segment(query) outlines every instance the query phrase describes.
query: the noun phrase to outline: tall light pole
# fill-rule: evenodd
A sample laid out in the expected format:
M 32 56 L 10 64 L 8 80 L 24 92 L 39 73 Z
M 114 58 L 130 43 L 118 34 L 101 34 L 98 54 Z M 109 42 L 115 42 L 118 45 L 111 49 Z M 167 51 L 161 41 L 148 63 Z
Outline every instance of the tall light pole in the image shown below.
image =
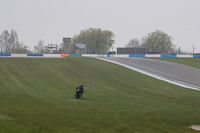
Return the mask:
M 28 52 L 27 51 L 27 46 L 25 44 L 24 49 L 24 53 Z
M 193 46 L 193 55 L 194 53 L 194 44 Z

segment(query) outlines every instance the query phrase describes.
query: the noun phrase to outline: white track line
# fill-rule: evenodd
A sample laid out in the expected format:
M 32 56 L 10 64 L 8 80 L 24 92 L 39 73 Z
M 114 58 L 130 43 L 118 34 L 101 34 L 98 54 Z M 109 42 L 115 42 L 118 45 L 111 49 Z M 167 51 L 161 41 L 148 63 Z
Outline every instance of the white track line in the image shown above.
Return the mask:
M 152 77 L 166 82 L 177 85 L 182 87 L 191 89 L 200 91 L 200 87 L 193 85 L 181 82 L 182 81 L 178 81 L 171 79 L 169 79 L 165 77 L 160 76 L 153 74 L 150 73 L 136 68 L 123 64 L 118 62 L 105 59 L 99 58 L 97 58 L 97 59 L 105 61 L 119 65 L 127 68 L 138 72 Z

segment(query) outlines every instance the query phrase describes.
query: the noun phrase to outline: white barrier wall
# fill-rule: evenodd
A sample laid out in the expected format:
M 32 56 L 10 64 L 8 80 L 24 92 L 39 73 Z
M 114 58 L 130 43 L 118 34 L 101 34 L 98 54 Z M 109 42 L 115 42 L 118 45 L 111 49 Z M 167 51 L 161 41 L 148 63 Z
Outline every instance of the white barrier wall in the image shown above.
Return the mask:
M 43 54 L 43 57 L 61 57 L 61 54 Z
M 11 57 L 27 57 L 27 54 L 11 54 Z
M 82 54 L 83 57 L 97 57 L 97 54 Z
M 178 58 L 193 58 L 193 55 L 177 55 Z
M 97 54 L 97 57 L 108 57 L 107 54 Z
M 113 55 L 109 57 L 129 57 L 129 54 L 122 54 L 124 55 L 118 54 L 120 55 Z
M 117 55 L 117 54 L 112 55 L 108 54 L 63 54 L 65 55 L 61 54 L 1 54 L 0 52 L 0 57 L 42 57 L 57 58 L 65 56 L 76 56 L 91 57 L 95 58 L 100 57 L 114 57 L 118 58 L 117 57 L 121 58 L 125 57 L 123 58 L 136 57 L 158 57 L 173 58 L 171 57 L 176 58 L 200 58 L 200 55 L 173 55 L 157 54 L 144 54 L 146 55 L 142 54 L 141 55 L 139 54 L 121 54 Z
M 106 54 L 97 54 L 99 55 L 95 54 L 82 54 L 83 57 L 96 57 L 94 58 L 99 57 L 129 57 L 129 55 L 128 54 L 118 55 L 109 55 L 109 56 Z
M 161 55 L 159 54 L 145 54 L 145 57 L 161 57 Z

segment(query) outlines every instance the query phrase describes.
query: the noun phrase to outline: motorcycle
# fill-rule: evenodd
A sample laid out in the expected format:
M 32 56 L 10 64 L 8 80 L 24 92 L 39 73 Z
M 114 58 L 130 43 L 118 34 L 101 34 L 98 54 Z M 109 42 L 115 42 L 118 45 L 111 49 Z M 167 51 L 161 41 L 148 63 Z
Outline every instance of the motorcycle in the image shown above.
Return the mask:
M 76 99 L 80 99 L 82 95 L 82 93 L 81 89 L 77 88 L 76 91 L 76 96 L 75 94 Z

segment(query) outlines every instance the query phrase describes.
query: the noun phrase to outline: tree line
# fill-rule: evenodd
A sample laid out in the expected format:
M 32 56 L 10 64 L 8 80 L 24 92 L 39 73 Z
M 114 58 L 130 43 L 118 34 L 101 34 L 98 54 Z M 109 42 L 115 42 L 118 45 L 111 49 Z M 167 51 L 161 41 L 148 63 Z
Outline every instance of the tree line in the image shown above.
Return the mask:
M 85 48 L 85 53 L 90 54 L 104 54 L 108 52 L 108 51 L 113 45 L 115 41 L 114 39 L 115 35 L 114 36 L 113 32 L 106 30 L 101 30 L 99 27 L 98 29 L 92 28 L 88 28 L 90 29 L 82 30 L 79 35 L 75 35 L 72 39 L 71 45 L 71 49 L 70 53 L 75 53 L 76 47 L 76 42 L 82 42 L 86 45 Z
M 19 42 L 18 35 L 16 31 L 12 30 L 9 32 L 8 30 L 4 30 L 6 31 L 3 31 L 0 37 L 0 52 L 3 53 L 27 53 L 27 46 L 24 45 L 23 42 Z
M 130 40 L 128 44 L 127 43 L 126 47 L 141 47 L 146 48 L 144 47 L 148 48 L 149 54 L 168 54 L 175 53 L 176 51 L 176 45 L 172 43 L 173 39 L 173 38 L 166 33 L 165 33 L 162 31 L 157 30 L 154 32 L 148 33 L 148 36 L 146 37 L 142 37 L 141 42 L 140 44 L 140 40 L 136 38 Z
M 86 45 L 85 46 L 84 52 L 87 54 L 106 54 L 113 46 L 115 42 L 114 37 L 115 39 L 115 36 L 113 32 L 108 30 L 103 30 L 99 28 L 88 28 L 90 29 L 81 30 L 79 34 L 74 36 L 72 39 L 70 46 L 70 53 L 75 55 L 76 51 L 76 44 L 77 42 L 81 42 Z M 149 33 L 146 37 L 142 37 L 141 40 L 140 40 L 136 38 L 131 39 L 127 45 L 124 46 L 129 47 L 141 47 L 148 48 L 149 53 L 156 54 L 167 54 L 172 53 L 176 50 L 176 46 L 172 43 L 173 39 L 172 37 L 162 31 L 156 30 L 156 31 Z M 24 42 L 19 42 L 18 36 L 17 32 L 13 30 L 9 31 L 5 30 L 6 31 L 3 31 L 0 37 L 0 47 L 1 53 L 34 53 L 34 52 L 38 54 L 50 53 L 45 45 L 45 44 L 44 40 L 40 39 L 38 43 L 34 46 L 34 51 L 27 50 L 27 46 L 22 43 Z M 58 47 L 57 51 L 63 52 L 64 50 L 64 43 L 61 43 L 61 44 L 56 47 Z

